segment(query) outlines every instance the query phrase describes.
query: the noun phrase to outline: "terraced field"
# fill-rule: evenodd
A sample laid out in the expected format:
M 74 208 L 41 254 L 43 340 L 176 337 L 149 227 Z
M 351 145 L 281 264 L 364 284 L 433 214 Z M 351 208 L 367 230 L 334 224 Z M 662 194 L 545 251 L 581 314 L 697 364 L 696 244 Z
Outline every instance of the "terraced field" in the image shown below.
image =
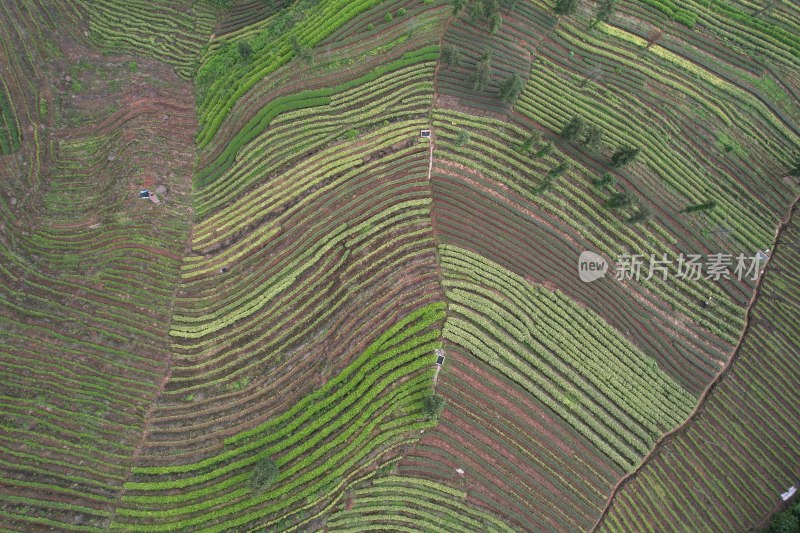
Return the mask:
M 574 283 L 574 266 L 581 251 L 588 249 L 601 250 L 615 258 L 624 242 L 626 249 L 652 253 L 675 237 L 651 221 L 645 226 L 622 225 L 614 214 L 605 208 L 591 184 L 592 176 L 574 160 L 555 152 L 527 163 L 512 149 L 524 140 L 523 131 L 496 123 L 490 130 L 486 119 L 480 122 L 447 112 L 437 130 L 442 147 L 432 178 L 435 210 L 434 223 L 442 241 L 465 247 L 539 283 L 554 286 L 605 317 L 618 329 L 631 335 L 689 390 L 697 395 L 718 370 L 736 335 L 735 325 L 741 321 L 734 301 L 724 297 L 722 287 L 702 280 L 686 285 L 675 279 L 657 286 L 659 277 L 635 285 L 609 280 L 602 287 Z M 561 177 L 544 195 L 539 191 L 545 181 L 531 183 L 526 175 L 526 163 L 538 167 L 542 181 L 565 161 L 571 162 L 572 169 L 566 177 Z M 460 124 L 476 127 L 479 123 L 482 131 L 470 130 L 470 144 L 457 148 L 448 138 L 457 138 Z M 711 292 L 721 304 L 715 309 L 704 309 L 696 302 Z M 498 161 L 508 162 L 505 171 L 496 166 Z M 705 320 L 715 323 L 709 328 L 701 327 Z
M 797 330 L 798 315 L 797 264 L 800 238 L 799 211 L 795 209 L 791 221 L 782 229 L 779 238 L 788 245 L 779 247 L 762 282 L 761 290 L 751 313 L 748 328 L 733 363 L 725 374 L 714 386 L 703 405 L 686 426 L 662 442 L 649 459 L 620 489 L 600 524 L 600 531 L 640 529 L 663 523 L 666 527 L 713 531 L 726 528 L 728 524 L 739 524 L 745 528 L 756 527 L 775 504 L 775 491 L 771 487 L 788 489 L 795 484 L 798 474 L 796 441 L 792 432 L 797 419 L 794 399 L 797 391 L 789 372 L 798 355 Z M 658 507 L 650 504 L 651 495 L 666 495 Z
M 216 21 L 210 6 L 204 2 L 135 0 L 122 3 L 111 0 L 90 1 L 85 6 L 89 22 L 90 39 L 101 47 L 133 52 L 137 55 L 155 58 L 175 67 L 178 74 L 186 80 L 194 76 L 198 55 L 211 34 Z
M 47 11 L 34 20 L 4 3 L 13 24 L 4 34 L 4 47 L 12 58 L 5 83 L 21 127 L 18 151 L 5 157 L 0 168 L 4 185 L 2 208 L 2 297 L 0 364 L 3 373 L 1 447 L 2 507 L 0 514 L 4 528 L 23 530 L 57 529 L 87 531 L 103 529 L 113 514 L 118 493 L 129 474 L 149 410 L 169 365 L 169 319 L 185 241 L 190 230 L 190 178 L 194 159 L 193 132 L 196 127 L 190 89 L 162 66 L 143 62 L 139 73 L 132 73 L 119 58 L 102 58 L 63 36 L 63 53 L 37 49 L 23 35 L 52 32 Z M 135 200 L 132 195 L 138 186 L 166 186 L 169 211 Z M 77 56 L 91 59 L 104 81 L 77 67 Z M 63 75 L 55 84 L 46 84 L 44 66 Z M 67 75 L 84 86 L 78 94 L 63 78 Z M 111 78 L 120 79 L 119 88 L 112 90 Z M 41 91 L 21 91 L 20 87 L 42 87 Z M 58 119 L 63 126 L 49 130 Z
M 579 2 L 571 12 L 566 1 L 200 0 L 196 1 L 28 0 L 0 3 L 0 529 L 12 531 L 748 531 L 763 525 L 798 478 L 797 356 L 800 165 L 800 8 L 796 2 L 647 1 Z M 680 276 L 679 263 L 690 254 L 729 260 L 729 275 Z M 576 272 L 582 251 L 595 251 L 609 266 L 604 278 L 584 284 Z M 733 275 L 737 257 L 752 258 L 759 250 L 770 257 L 743 276 Z M 621 275 L 626 254 L 644 258 L 639 277 Z

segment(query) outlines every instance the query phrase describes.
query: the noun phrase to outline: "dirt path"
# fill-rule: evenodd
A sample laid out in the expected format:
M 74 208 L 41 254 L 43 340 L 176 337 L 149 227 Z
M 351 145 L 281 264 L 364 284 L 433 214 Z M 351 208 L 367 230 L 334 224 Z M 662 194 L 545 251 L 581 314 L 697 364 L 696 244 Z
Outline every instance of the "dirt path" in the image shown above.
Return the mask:
M 106 527 L 110 528 L 114 521 L 122 500 L 126 493 L 125 486 L 133 474 L 133 470 L 147 442 L 155 410 L 166 387 L 171 378 L 174 358 L 174 354 L 168 339 L 167 344 L 168 354 L 166 364 L 166 371 L 159 381 L 158 386 L 149 407 L 142 420 L 142 428 L 140 440 L 135 446 L 130 461 L 131 468 L 126 472 L 114 501 L 110 516 L 107 520 Z M 170 327 L 174 314 L 176 297 L 181 287 L 181 281 L 178 275 L 171 296 L 169 309 Z M 191 247 L 193 227 L 187 233 L 185 251 Z M 191 181 L 191 176 L 187 176 L 187 180 Z M 192 190 L 190 183 L 188 190 Z
M 444 290 L 442 284 L 443 278 L 444 280 L 438 249 L 440 242 L 439 236 L 436 230 L 435 218 L 434 214 L 435 208 L 431 179 L 433 166 L 436 137 L 436 132 L 433 126 L 432 121 L 433 113 L 438 101 L 439 94 L 438 87 L 439 71 L 441 67 L 441 58 L 436 63 L 433 79 L 433 93 L 428 113 L 431 135 L 429 141 L 429 157 L 427 178 L 428 194 L 431 199 L 430 210 L 431 232 L 434 244 L 434 252 L 437 277 L 439 281 L 439 287 L 444 298 Z M 453 20 L 452 14 L 444 23 L 438 45 L 441 50 L 445 36 Z M 442 365 L 437 364 L 433 381 L 433 387 L 435 392 L 440 370 Z
M 130 458 L 130 466 L 122 480 L 113 502 L 110 516 L 106 521 L 106 528 L 110 528 L 116 518 L 116 514 L 127 491 L 125 485 L 132 478 L 133 470 L 147 443 L 152 424 L 154 414 L 172 374 L 174 355 L 168 333 L 164 348 L 168 351 L 165 363 L 166 370 L 159 380 L 148 408 L 142 419 L 140 437 L 134 448 Z M 136 248 L 145 249 L 154 254 L 158 253 L 180 262 L 190 249 L 195 225 L 191 225 L 186 233 L 182 254 L 171 253 L 167 250 L 141 245 Z M 182 285 L 179 271 L 177 272 L 173 284 L 173 288 L 170 298 L 170 303 L 164 315 L 170 326 L 174 315 L 176 299 Z M 183 174 L 183 188 L 190 197 L 186 202 L 190 207 L 192 203 L 192 177 L 194 172 Z M 194 119 L 193 128 L 197 129 L 196 116 L 192 105 L 186 108 L 191 110 L 191 115 Z M 196 166 L 196 146 L 192 144 L 195 152 L 193 158 Z M 189 215 L 191 221 L 193 217 L 193 210 Z M 189 90 L 186 94 L 193 94 Z
M 433 127 L 432 120 L 433 111 L 438 102 L 439 96 L 438 83 L 439 77 L 439 73 L 441 66 L 441 58 L 436 63 L 433 78 L 433 93 L 431 103 L 428 112 L 428 116 L 431 123 L 431 136 L 429 140 L 429 155 L 428 182 L 430 183 L 432 173 L 434 153 L 436 138 L 436 133 Z M 444 23 L 442 31 L 438 44 L 440 51 L 443 45 L 444 37 L 447 33 L 454 17 L 451 15 Z
M 431 137 L 429 143 L 429 163 L 427 177 L 427 181 L 430 182 L 431 178 L 433 162 L 434 142 L 433 132 L 431 132 Z
M 610 493 L 603 511 L 593 526 L 590 531 L 596 532 L 605 517 L 608 513 L 615 497 L 624 486 L 635 478 L 653 456 L 664 447 L 685 428 L 691 423 L 697 413 L 703 409 L 709 396 L 712 391 L 728 373 L 737 359 L 741 347 L 752 322 L 751 312 L 757 301 L 769 262 L 768 261 L 756 285 L 746 309 L 745 325 L 736 344 L 732 355 L 716 377 L 703 392 L 694 408 L 684 422 L 660 438 L 635 470 L 621 478 Z M 790 222 L 792 214 L 800 203 L 800 195 L 792 203 L 787 213 L 781 220 L 775 232 L 772 249 L 774 254 L 775 247 L 778 239 L 785 226 Z

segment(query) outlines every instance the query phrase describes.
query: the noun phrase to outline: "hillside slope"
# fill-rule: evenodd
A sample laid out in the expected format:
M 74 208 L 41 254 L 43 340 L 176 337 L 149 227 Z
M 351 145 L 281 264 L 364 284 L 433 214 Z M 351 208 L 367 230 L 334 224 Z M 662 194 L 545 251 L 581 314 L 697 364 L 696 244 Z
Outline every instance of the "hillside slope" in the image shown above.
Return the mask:
M 0 4 L 0 505 L 0 523 L 9 530 L 237 531 L 256 530 L 744 530 L 760 524 L 798 474 L 795 360 L 798 354 L 797 217 L 776 234 L 800 195 L 800 43 L 796 2 L 721 2 L 716 0 L 577 2 L 574 12 L 557 14 L 554 1 L 204 0 L 200 1 L 32 0 Z M 729 275 L 680 276 L 679 266 L 691 254 L 730 263 Z M 581 252 L 594 251 L 609 265 L 604 279 L 582 283 L 577 272 Z M 766 270 L 733 275 L 737 256 L 751 258 L 758 250 L 771 250 Z M 617 276 L 626 258 L 643 258 L 639 276 Z

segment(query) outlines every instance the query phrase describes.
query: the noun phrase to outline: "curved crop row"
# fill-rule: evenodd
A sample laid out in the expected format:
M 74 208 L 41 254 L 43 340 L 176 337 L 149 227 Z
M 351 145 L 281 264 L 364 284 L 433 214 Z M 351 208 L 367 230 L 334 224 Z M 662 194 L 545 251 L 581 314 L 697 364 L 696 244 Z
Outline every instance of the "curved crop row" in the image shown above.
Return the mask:
M 145 0 L 95 0 L 86 5 L 89 20 L 90 38 L 101 46 L 129 51 L 141 56 L 148 56 L 174 66 L 182 78 L 189 79 L 194 76 L 198 54 L 213 30 L 214 16 L 207 4 L 203 2 L 172 2 Z
M 732 366 L 716 385 L 690 422 L 678 433 L 669 437 L 614 497 L 599 527 L 601 531 L 668 528 L 701 531 L 753 528 L 780 502 L 779 495 L 796 482 L 799 426 L 797 409 L 798 385 L 795 371 L 798 341 L 796 325 L 799 319 L 800 300 L 794 266 L 800 258 L 797 248 L 779 244 L 770 260 L 758 299 L 752 311 L 749 325 Z M 800 238 L 799 213 L 796 209 L 791 222 L 779 235 L 779 240 L 791 243 Z M 655 507 L 643 497 L 649 494 L 669 495 Z
M 19 164 L 5 159 L 0 166 L 4 198 L 26 198 L 38 223 L 26 227 L 26 206 L 3 200 L 0 210 L 0 308 L 0 371 L 4 384 L 0 404 L 3 431 L 0 440 L 0 481 L 3 503 L 0 519 L 6 529 L 99 531 L 107 527 L 142 434 L 145 415 L 154 399 L 167 366 L 169 347 L 165 341 L 174 286 L 179 279 L 180 255 L 188 234 L 186 194 L 190 175 L 194 159 L 191 92 L 153 76 L 160 83 L 159 96 L 148 102 L 134 97 L 128 89 L 105 92 L 86 86 L 81 94 L 65 97 L 53 73 L 65 63 L 63 53 L 53 39 L 58 24 L 73 27 L 81 22 L 68 3 L 52 5 L 30 1 L 24 5 L 3 3 L 0 19 L 2 49 L 3 95 L 7 86 L 21 124 L 32 124 L 21 140 Z M 135 199 L 135 191 L 153 168 L 163 169 L 165 160 L 176 174 L 162 176 L 168 208 Z M 14 176 L 24 166 L 31 175 L 24 197 Z M 87 113 L 82 104 L 88 100 L 109 113 Z M 69 126 L 53 124 L 56 114 L 71 116 Z M 73 41 L 71 50 L 80 56 L 89 52 Z M 14 61 L 4 62 L 9 49 L 15 49 Z M 23 94 L 14 88 L 21 82 L 27 89 Z M 164 129 L 171 131 L 168 139 L 159 136 Z M 124 109 L 111 103 L 126 102 Z
M 0 78 L 0 155 L 7 155 L 12 153 L 19 149 L 21 141 L 18 120 L 13 105 L 8 95 L 8 91 L 6 83 L 4 79 Z
M 605 496 L 622 471 L 592 444 L 522 387 L 460 347 L 446 341 L 444 348 L 447 358 L 437 380 L 437 392 L 446 398 L 446 408 L 437 428 L 427 432 L 420 443 L 398 466 L 403 475 L 469 487 L 469 504 L 499 517 L 517 530 L 539 530 L 543 529 L 586 530 L 591 525 L 605 500 Z
M 513 531 L 510 527 L 490 514 L 472 508 L 465 503 L 467 495 L 463 490 L 455 489 L 443 484 L 413 477 L 392 475 L 372 480 L 369 486 L 353 490 L 350 497 L 354 502 L 351 508 L 333 513 L 326 517 L 326 526 L 329 531 L 363 531 L 368 529 L 391 528 L 409 528 L 415 531 L 437 531 L 456 528 L 460 531 Z
M 252 189 L 255 181 L 262 182 L 257 190 L 263 190 L 269 183 L 269 178 L 285 169 L 300 170 L 290 167 L 295 160 L 303 158 L 300 168 L 308 166 L 325 155 L 330 159 L 341 148 L 337 146 L 350 130 L 361 136 L 375 137 L 376 133 L 371 131 L 387 124 L 422 116 L 430 102 L 432 90 L 429 82 L 423 80 L 433 72 L 433 63 L 420 63 L 393 71 L 374 81 L 372 90 L 366 92 L 361 86 L 333 95 L 327 105 L 285 112 L 275 117 L 274 122 L 268 129 L 243 147 L 234 164 L 223 173 L 220 178 L 198 193 L 196 202 L 199 216 L 203 219 L 197 224 L 199 242 L 210 229 L 224 225 L 226 213 L 234 205 L 250 206 L 255 193 L 242 195 L 248 188 Z M 303 122 L 313 122 L 313 127 L 303 126 Z
M 171 467 L 136 468 L 113 527 L 128 530 L 166 531 L 202 525 L 209 530 L 221 530 L 240 525 L 260 522 L 269 524 L 296 514 L 299 506 L 327 500 L 332 494 L 320 489 L 341 487 L 340 479 L 364 471 L 390 442 L 412 438 L 412 431 L 432 425 L 420 417 L 421 400 L 431 385 L 433 353 L 438 346 L 439 331 L 434 329 L 444 316 L 442 304 L 433 304 L 414 311 L 387 330 L 345 369 L 319 389 L 303 398 L 287 411 L 263 424 L 227 439 L 225 451 L 193 464 Z M 265 457 L 273 457 L 280 470 L 277 484 L 261 493 L 252 493 L 248 486 L 249 475 L 255 463 Z M 176 497 L 164 492 L 174 488 L 184 488 Z
M 230 270 L 184 279 L 182 293 L 176 301 L 176 319 L 173 323 L 175 363 L 161 403 L 157 406 L 144 457 L 158 463 L 201 449 L 215 449 L 221 438 L 265 417 L 294 394 L 303 394 L 316 380 L 291 379 L 304 373 L 323 377 L 347 362 L 356 343 L 363 342 L 408 307 L 436 299 L 435 260 L 429 213 L 430 200 L 425 191 L 426 152 L 412 144 L 352 170 L 318 187 L 297 190 L 298 200 L 264 226 L 267 233 L 275 235 L 223 265 Z
M 631 345 L 616 337 L 598 316 L 576 307 L 560 294 L 530 288 L 521 278 L 476 254 L 457 248 L 443 246 L 439 248 L 445 279 L 444 283 L 452 314 L 445 325 L 445 337 L 501 369 L 507 374 L 531 387 L 531 392 L 593 441 L 621 466 L 630 468 L 638 457 L 644 456 L 657 437 L 679 423 L 689 412 L 693 404 L 691 396 Z
M 207 185 L 216 181 L 235 161 L 237 155 L 243 147 L 263 133 L 274 118 L 285 112 L 329 104 L 334 95 L 376 80 L 384 74 L 412 65 L 436 59 L 438 50 L 436 46 L 406 53 L 402 58 L 382 66 L 365 75 L 330 88 L 304 91 L 272 100 L 251 117 L 229 142 L 221 154 L 198 173 L 195 178 L 196 187 L 201 190 Z
M 345 1 L 341 0 L 324 0 L 312 7 L 308 1 L 297 2 L 270 21 L 269 26 L 263 29 L 257 37 L 249 41 L 253 51 L 251 57 L 245 62 L 241 61 L 234 42 L 227 43 L 204 57 L 196 78 L 200 127 L 198 142 L 200 147 L 207 145 L 215 135 L 222 121 L 236 102 L 261 79 L 290 61 L 296 54 L 290 42 L 292 37 L 296 39 L 299 46 L 308 47 L 314 46 L 347 21 L 376 4 L 376 0 Z

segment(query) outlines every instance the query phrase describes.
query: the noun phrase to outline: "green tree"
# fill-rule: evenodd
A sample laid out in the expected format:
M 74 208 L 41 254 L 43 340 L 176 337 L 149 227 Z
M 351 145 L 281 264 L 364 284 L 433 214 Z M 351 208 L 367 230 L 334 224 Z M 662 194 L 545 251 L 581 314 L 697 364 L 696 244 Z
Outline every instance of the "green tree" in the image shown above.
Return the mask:
M 604 21 L 608 20 L 613 13 L 615 9 L 616 5 L 616 0 L 601 0 L 599 4 L 599 8 L 596 16 L 596 20 L 600 21 Z
M 310 47 L 302 45 L 296 35 L 293 34 L 290 38 L 290 44 L 295 56 L 300 58 L 305 61 L 310 63 L 314 59 Z
M 652 212 L 647 208 L 642 206 L 637 209 L 635 213 L 626 220 L 626 223 L 631 224 L 638 224 L 643 223 L 649 220 L 652 216 Z
M 792 177 L 796 177 L 800 178 L 800 155 L 797 155 L 792 167 L 789 171 L 788 175 Z
M 240 41 L 237 46 L 237 48 L 239 55 L 242 59 L 246 60 L 253 54 L 253 50 L 251 46 L 245 41 Z
M 585 135 L 584 144 L 589 151 L 596 153 L 600 149 L 604 134 L 603 130 L 597 126 L 593 125 L 589 125 L 586 129 Z
M 622 209 L 629 206 L 633 204 L 633 196 L 626 192 L 622 192 L 613 194 L 610 198 L 606 200 L 605 205 L 606 209 Z
M 604 172 L 600 177 L 593 180 L 593 185 L 595 189 L 600 190 L 606 187 L 615 185 L 617 180 L 615 176 L 608 172 Z
M 554 12 L 558 15 L 569 15 L 574 14 L 577 10 L 577 0 L 557 0 L 556 4 L 554 8 Z
M 459 147 L 465 144 L 470 141 L 470 136 L 468 132 L 465 130 L 461 130 L 458 134 L 456 139 L 454 142 L 455 146 Z
M 483 10 L 480 4 L 475 2 L 470 5 L 470 18 L 471 22 L 475 23 L 480 19 L 483 14 Z
M 568 141 L 572 141 L 578 139 L 582 134 L 585 124 L 583 118 L 579 116 L 574 116 L 563 128 L 561 132 L 561 137 Z
M 496 0 L 482 0 L 482 8 L 483 14 L 486 18 L 490 18 L 494 13 L 499 13 L 500 9 L 500 3 Z
M 384 18 L 385 22 L 387 22 L 387 23 L 392 21 L 394 17 L 393 16 L 391 13 L 386 13 L 385 17 Z
M 554 167 L 548 172 L 548 176 L 551 180 L 559 177 L 570 170 L 573 167 L 569 161 L 565 161 Z
M 290 38 L 290 44 L 292 48 L 292 50 L 295 56 L 299 56 L 301 52 L 302 48 L 302 46 L 297 36 L 298 35 L 292 34 Z
M 534 144 L 536 144 L 540 141 L 541 137 L 541 133 L 537 130 L 533 130 L 529 136 L 517 147 L 516 151 L 522 155 L 529 154 Z
M 445 44 L 442 48 L 440 56 L 442 63 L 446 65 L 459 66 L 461 62 L 461 55 L 458 49 L 454 45 L 450 44 Z
M 453 17 L 457 17 L 466 5 L 467 4 L 466 0 L 451 0 L 451 4 L 453 11 Z
M 788 511 L 784 511 L 775 515 L 772 519 L 767 531 L 770 533 L 797 533 L 800 529 L 800 521 L 797 516 Z
M 261 492 L 273 484 L 279 478 L 279 469 L 275 462 L 270 458 L 264 458 L 257 462 L 254 467 L 250 477 L 250 485 L 251 491 L 256 493 Z
M 500 85 L 499 92 L 502 101 L 513 106 L 517 99 L 520 93 L 524 87 L 524 83 L 519 74 L 515 72 Z
M 547 191 L 551 188 L 554 181 L 559 177 L 570 170 L 572 166 L 570 162 L 565 161 L 552 168 L 538 186 L 531 189 L 532 193 L 535 195 L 540 195 Z
M 535 157 L 538 158 L 549 156 L 554 150 L 553 144 L 550 141 L 541 148 L 536 152 Z
M 625 146 L 618 149 L 613 155 L 611 159 L 611 164 L 613 168 L 622 168 L 637 158 L 640 152 L 640 148 Z
M 443 410 L 445 403 L 444 397 L 434 394 L 425 398 L 423 404 L 425 414 L 432 420 L 438 420 Z
M 711 200 L 706 202 L 698 204 L 688 206 L 680 211 L 683 213 L 691 213 L 699 211 L 706 211 L 713 210 L 716 206 L 718 202 Z
M 473 89 L 483 91 L 488 85 L 491 79 L 492 73 L 491 58 L 489 53 L 485 53 L 481 60 L 477 63 L 476 72 L 473 81 Z
M 502 18 L 500 14 L 496 12 L 489 16 L 488 21 L 489 31 L 493 34 L 497 33 L 502 23 Z

